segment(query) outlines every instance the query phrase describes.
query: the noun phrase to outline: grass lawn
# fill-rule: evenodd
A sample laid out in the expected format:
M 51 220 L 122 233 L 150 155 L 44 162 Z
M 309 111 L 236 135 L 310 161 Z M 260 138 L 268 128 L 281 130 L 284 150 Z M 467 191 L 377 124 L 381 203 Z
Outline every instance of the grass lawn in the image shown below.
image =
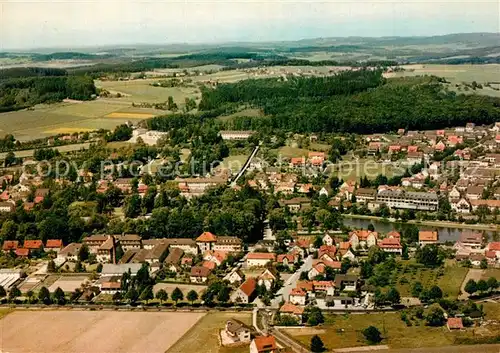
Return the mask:
M 229 156 L 223 159 L 222 163 L 216 168 L 229 168 L 233 173 L 237 173 L 243 166 L 247 160 L 248 159 L 248 155 L 236 155 L 232 156 Z
M 219 330 L 223 328 L 227 320 L 232 318 L 237 319 L 251 326 L 252 317 L 250 312 L 242 313 L 210 312 L 199 321 L 179 340 L 166 352 L 169 353 L 183 353 L 187 352 L 192 353 L 219 353 L 248 352 L 248 346 L 237 348 L 224 348 L 219 345 Z
M 262 111 L 263 110 L 252 108 L 247 108 L 229 115 L 226 115 L 217 117 L 218 120 L 224 121 L 228 121 L 236 117 L 257 117 L 262 116 L 264 115 Z
M 281 157 L 285 158 L 300 157 L 305 157 L 307 158 L 309 151 L 310 150 L 287 146 L 282 146 L 277 152 L 278 156 L 281 155 Z
M 374 326 L 378 328 L 384 339 L 380 344 L 385 344 L 392 348 L 403 348 L 436 347 L 449 345 L 453 345 L 456 338 L 463 337 L 473 337 L 473 329 L 469 329 L 465 332 L 449 332 L 446 327 L 431 327 L 425 326 L 423 322 L 418 321 L 419 327 L 413 320 L 413 326 L 409 327 L 401 320 L 398 313 L 385 313 L 383 314 L 363 314 L 341 315 L 331 315 L 327 317 L 327 324 L 317 329 L 312 328 L 290 329 L 284 330 L 292 337 L 303 344 L 309 346 L 311 338 L 315 333 L 319 335 L 329 350 L 333 349 L 368 345 L 361 331 L 370 326 Z
M 371 159 L 361 159 L 356 161 L 342 161 L 338 164 L 333 166 L 332 174 L 344 180 L 358 180 L 362 177 L 366 176 L 370 179 L 375 179 L 380 174 L 382 174 L 389 178 L 395 175 L 399 175 L 404 173 L 404 170 L 391 164 L 384 164 Z
M 500 281 L 500 269 L 489 268 L 485 270 L 484 270 L 483 274 L 481 278 L 482 279 L 486 280 L 490 278 L 490 277 L 494 277 L 498 280 Z
M 459 293 L 461 285 L 467 273 L 468 269 L 460 266 L 453 260 L 446 261 L 444 268 L 440 269 L 431 269 L 415 266 L 414 260 L 400 261 L 403 265 L 402 270 L 396 272 L 396 279 L 395 277 L 396 287 L 402 296 L 411 296 L 411 288 L 413 283 L 420 281 L 425 288 L 429 288 L 434 285 L 440 286 L 445 296 L 456 298 Z

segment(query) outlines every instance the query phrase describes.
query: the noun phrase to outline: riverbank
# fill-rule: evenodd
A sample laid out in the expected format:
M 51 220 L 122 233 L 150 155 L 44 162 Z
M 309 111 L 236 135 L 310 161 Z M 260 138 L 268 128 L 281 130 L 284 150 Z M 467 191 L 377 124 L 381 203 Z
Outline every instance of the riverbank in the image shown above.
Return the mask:
M 367 220 L 371 220 L 383 223 L 392 224 L 412 224 L 432 227 L 451 228 L 468 229 L 486 231 L 500 231 L 500 225 L 480 224 L 468 224 L 455 222 L 443 221 L 431 221 L 409 220 L 405 222 L 374 216 L 363 215 L 343 214 L 342 216 L 345 218 Z

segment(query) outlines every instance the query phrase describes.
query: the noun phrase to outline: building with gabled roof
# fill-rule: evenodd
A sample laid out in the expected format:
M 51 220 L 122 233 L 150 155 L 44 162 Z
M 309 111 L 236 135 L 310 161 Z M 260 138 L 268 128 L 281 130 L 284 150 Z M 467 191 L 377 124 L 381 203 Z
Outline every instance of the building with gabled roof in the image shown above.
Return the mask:
M 255 298 L 257 294 L 256 290 L 257 282 L 256 278 L 248 278 L 233 294 L 231 298 L 233 302 L 238 303 L 251 303 Z
M 63 248 L 63 244 L 61 239 L 49 239 L 46 241 L 45 250 L 47 251 L 51 251 L 58 252 Z
M 278 347 L 275 340 L 274 336 L 258 336 L 253 339 L 250 345 L 250 349 L 249 352 L 252 353 L 278 353 Z
M 5 240 L 3 244 L 2 249 L 4 252 L 13 251 L 15 251 L 19 246 L 19 242 L 16 240 Z
M 283 315 L 289 315 L 294 317 L 298 319 L 300 324 L 302 320 L 302 316 L 304 312 L 304 308 L 296 305 L 290 302 L 287 302 L 283 304 L 279 310 L 279 313 Z
M 438 242 L 438 232 L 436 231 L 419 231 L 418 239 L 419 245 L 424 246 L 424 245 L 433 244 L 437 244 Z

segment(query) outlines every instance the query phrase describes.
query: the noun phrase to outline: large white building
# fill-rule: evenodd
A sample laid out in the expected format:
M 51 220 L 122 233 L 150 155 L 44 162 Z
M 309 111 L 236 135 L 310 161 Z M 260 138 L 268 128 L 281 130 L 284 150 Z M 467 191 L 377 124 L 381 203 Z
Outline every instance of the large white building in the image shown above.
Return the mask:
M 381 190 L 377 196 L 377 202 L 386 204 L 390 208 L 436 211 L 440 202 L 436 193 L 428 192 L 410 192 L 402 190 Z

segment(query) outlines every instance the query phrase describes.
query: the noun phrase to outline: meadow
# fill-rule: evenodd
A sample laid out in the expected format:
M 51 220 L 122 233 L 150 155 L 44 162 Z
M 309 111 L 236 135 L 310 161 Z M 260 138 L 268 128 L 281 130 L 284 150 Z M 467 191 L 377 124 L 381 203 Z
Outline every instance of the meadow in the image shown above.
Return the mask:
M 312 336 L 316 334 L 320 336 L 328 350 L 342 348 L 364 346 L 368 345 L 361 331 L 370 326 L 376 326 L 382 334 L 383 339 L 380 344 L 387 345 L 392 349 L 401 348 L 416 348 L 450 346 L 458 343 L 458 339 L 471 339 L 483 337 L 491 337 L 500 333 L 500 325 L 492 325 L 487 328 L 470 328 L 465 331 L 451 332 L 445 327 L 433 327 L 425 326 L 425 322 L 421 320 L 412 320 L 413 325 L 409 327 L 401 319 L 399 313 L 380 313 L 376 314 L 359 314 L 331 315 L 327 316 L 325 324 L 319 328 L 286 329 L 282 330 L 308 348 Z M 494 319 L 494 315 L 488 315 L 489 311 L 486 309 L 486 316 Z
M 187 352 L 194 353 L 231 353 L 248 352 L 248 346 L 237 348 L 229 348 L 221 347 L 219 343 L 219 331 L 224 328 L 226 321 L 232 318 L 237 319 L 251 326 L 252 317 L 250 312 L 233 313 L 227 312 L 210 312 L 199 321 L 180 339 L 166 352 L 169 353 L 183 353 Z
M 161 110 L 131 107 L 131 103 L 111 102 L 98 99 L 98 100 L 79 103 L 60 103 L 48 105 L 40 105 L 28 110 L 23 110 L 4 113 L 0 113 L 0 134 L 13 134 L 15 138 L 24 141 L 51 136 L 58 134 L 91 131 L 101 129 L 107 129 L 112 130 L 117 126 L 131 120 L 142 120 L 167 113 Z

